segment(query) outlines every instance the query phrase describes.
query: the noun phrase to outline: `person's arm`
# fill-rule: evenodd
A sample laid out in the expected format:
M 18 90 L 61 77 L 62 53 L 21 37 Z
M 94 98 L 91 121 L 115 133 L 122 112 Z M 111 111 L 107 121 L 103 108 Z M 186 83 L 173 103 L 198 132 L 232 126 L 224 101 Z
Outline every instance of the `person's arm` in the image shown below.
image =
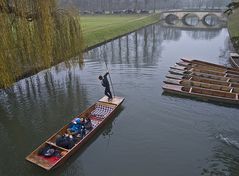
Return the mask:
M 107 73 L 103 76 L 106 77 L 108 77 L 106 76 L 110 73 L 109 72 L 105 72 Z

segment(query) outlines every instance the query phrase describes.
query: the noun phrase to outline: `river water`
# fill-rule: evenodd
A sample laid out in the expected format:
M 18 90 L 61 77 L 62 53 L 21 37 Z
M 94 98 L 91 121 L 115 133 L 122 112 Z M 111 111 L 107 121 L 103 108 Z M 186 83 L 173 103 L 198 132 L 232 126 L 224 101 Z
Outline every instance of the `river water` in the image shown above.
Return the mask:
M 180 97 L 163 94 L 162 88 L 163 82 L 170 66 L 174 65 L 182 57 L 195 58 L 223 65 L 229 65 L 228 58 L 228 33 L 227 28 L 205 29 L 166 27 L 161 24 L 155 24 L 108 43 L 92 50 L 85 54 L 85 62 L 83 67 L 79 66 L 77 59 L 67 64 L 62 63 L 48 70 L 43 71 L 29 78 L 19 81 L 10 89 L 0 93 L 0 149 L 1 153 L 0 162 L 0 176 L 7 176 L 17 175 L 26 176 L 30 175 L 93 176 L 99 175 L 112 176 L 130 176 L 134 175 L 141 176 L 149 175 L 170 176 L 183 176 L 216 175 L 235 176 L 239 175 L 239 116 L 239 109 L 221 104 L 216 104 Z M 27 162 L 24 158 L 34 149 L 79 113 L 102 97 L 104 91 L 98 80 L 98 76 L 106 71 L 104 59 L 109 67 L 116 95 L 126 97 L 125 101 L 113 120 L 82 150 L 78 152 L 63 165 L 49 173 Z

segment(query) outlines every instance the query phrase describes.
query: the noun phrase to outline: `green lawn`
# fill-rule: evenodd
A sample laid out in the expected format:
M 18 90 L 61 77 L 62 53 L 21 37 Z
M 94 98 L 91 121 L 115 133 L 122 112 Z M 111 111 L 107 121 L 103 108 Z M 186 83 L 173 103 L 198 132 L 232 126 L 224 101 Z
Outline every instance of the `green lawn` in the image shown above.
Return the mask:
M 230 35 L 231 38 L 235 48 L 239 53 L 239 9 L 236 10 L 235 11 L 234 9 L 233 14 L 232 13 L 229 17 L 228 23 L 228 27 Z
M 235 11 L 234 9 L 233 14 L 230 15 L 229 20 L 229 27 L 230 33 L 232 37 L 239 36 L 239 9 L 236 10 Z
M 159 19 L 159 15 L 152 15 L 105 15 L 85 16 L 81 16 L 80 21 L 81 19 L 81 24 L 83 29 L 83 33 L 86 47 L 92 47 L 110 40 L 141 28 L 150 24 L 156 23 Z

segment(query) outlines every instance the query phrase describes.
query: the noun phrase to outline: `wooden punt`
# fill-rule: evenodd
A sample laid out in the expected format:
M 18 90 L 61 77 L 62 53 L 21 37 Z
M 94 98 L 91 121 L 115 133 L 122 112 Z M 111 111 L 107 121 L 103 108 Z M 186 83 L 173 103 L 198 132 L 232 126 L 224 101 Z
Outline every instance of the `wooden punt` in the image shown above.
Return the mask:
M 58 166 L 63 163 L 73 154 L 78 150 L 92 138 L 103 126 L 110 119 L 121 104 L 124 100 L 124 98 L 120 97 L 114 97 L 112 101 L 108 102 L 107 97 L 104 97 L 98 101 L 83 112 L 79 114 L 76 118 L 85 118 L 87 117 L 91 119 L 93 125 L 93 129 L 89 131 L 87 131 L 85 136 L 81 139 L 79 138 L 72 149 L 68 149 L 57 146 L 55 142 L 57 137 L 66 133 L 70 123 L 66 125 L 48 139 L 30 154 L 26 157 L 26 160 L 37 165 L 46 170 L 50 170 Z M 48 146 L 58 151 L 60 154 L 59 158 L 52 160 L 52 158 L 46 157 L 38 154 L 40 150 L 47 146 Z M 100 118 L 93 115 L 92 114 L 96 108 L 98 108 L 99 107 L 105 109 L 107 109 L 107 113 L 103 114 Z
M 216 75 L 202 72 L 198 72 L 191 70 L 182 70 L 174 69 L 172 66 L 169 71 L 169 73 L 177 75 L 190 75 L 202 77 L 207 78 L 223 81 L 237 83 L 239 83 L 239 76 L 232 74 L 226 74 L 223 76 Z
M 219 72 L 221 71 L 210 70 L 210 68 L 202 67 L 203 68 L 195 67 L 185 67 L 177 65 L 178 63 L 176 64 L 172 67 L 169 68 L 178 70 L 182 71 L 191 72 L 199 72 L 204 73 L 211 74 L 219 76 L 226 76 L 224 75 L 228 73 L 225 71 L 223 71 Z M 233 75 L 235 76 L 239 76 L 239 74 L 237 75 Z
M 193 68 L 188 70 L 182 69 L 184 70 L 180 70 L 176 67 L 170 67 L 170 68 L 169 72 L 173 74 L 183 75 L 184 74 L 205 74 L 214 76 L 218 77 L 222 77 L 239 79 L 239 73 L 238 75 L 234 74 L 229 74 L 225 72 L 226 73 L 217 72 L 209 70 L 200 69 L 196 68 Z
M 209 100 L 226 103 L 235 104 L 239 104 L 238 93 L 236 93 L 232 92 L 232 93 L 219 90 L 213 90 L 205 88 L 197 87 L 190 87 L 179 85 L 170 84 L 166 84 L 163 86 L 163 90 L 168 93 L 171 93 L 185 96 L 192 97 L 204 100 Z
M 211 67 L 197 67 L 189 66 L 183 67 L 185 66 L 179 66 L 177 62 L 173 67 L 169 67 L 171 68 L 179 70 L 190 71 L 206 73 L 210 74 L 219 75 L 217 76 L 222 76 L 229 75 L 227 76 L 232 77 L 239 78 L 239 70 L 237 71 L 232 71 L 227 69 L 223 70 L 212 69 Z M 227 68 L 226 66 L 225 68 Z
M 189 75 L 178 75 L 170 74 L 166 75 L 166 79 L 167 78 L 171 80 L 175 80 L 170 82 L 175 82 L 183 80 L 187 80 L 199 82 L 211 84 L 219 85 L 223 86 L 239 88 L 239 83 L 233 83 L 225 81 L 217 80 L 208 78 L 204 78 L 199 76 Z
M 236 86 L 232 84 L 228 85 L 230 86 L 214 84 L 202 82 L 201 81 L 197 81 L 189 79 L 189 80 L 184 79 L 180 80 L 170 79 L 171 78 L 164 80 L 164 83 L 168 84 L 179 85 L 186 87 L 193 87 L 204 88 L 212 90 L 218 90 L 224 92 L 235 93 L 239 93 L 239 87 L 238 85 Z
M 239 55 L 236 53 L 230 53 L 230 62 L 233 67 L 238 68 L 239 68 Z
M 203 68 L 211 70 L 219 71 L 220 72 L 227 71 L 228 74 L 237 74 L 237 75 L 239 74 L 239 70 L 235 68 L 231 68 L 220 65 L 215 64 L 203 61 L 197 60 L 190 60 L 183 58 L 182 58 L 180 62 L 177 63 L 178 65 L 186 67 Z

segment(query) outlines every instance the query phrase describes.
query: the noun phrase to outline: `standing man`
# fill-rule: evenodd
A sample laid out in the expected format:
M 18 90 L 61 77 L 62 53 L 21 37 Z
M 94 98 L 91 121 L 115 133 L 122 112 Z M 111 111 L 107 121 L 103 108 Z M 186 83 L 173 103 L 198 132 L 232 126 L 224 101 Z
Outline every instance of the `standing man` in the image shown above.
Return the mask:
M 107 76 L 109 73 L 110 72 L 105 72 L 107 73 L 103 76 L 100 75 L 99 78 L 100 81 L 101 79 L 101 83 L 104 88 L 105 86 L 105 94 L 108 98 L 108 100 L 112 100 L 113 96 L 112 98 L 112 94 L 110 90 L 110 86 L 109 82 L 107 78 Z

